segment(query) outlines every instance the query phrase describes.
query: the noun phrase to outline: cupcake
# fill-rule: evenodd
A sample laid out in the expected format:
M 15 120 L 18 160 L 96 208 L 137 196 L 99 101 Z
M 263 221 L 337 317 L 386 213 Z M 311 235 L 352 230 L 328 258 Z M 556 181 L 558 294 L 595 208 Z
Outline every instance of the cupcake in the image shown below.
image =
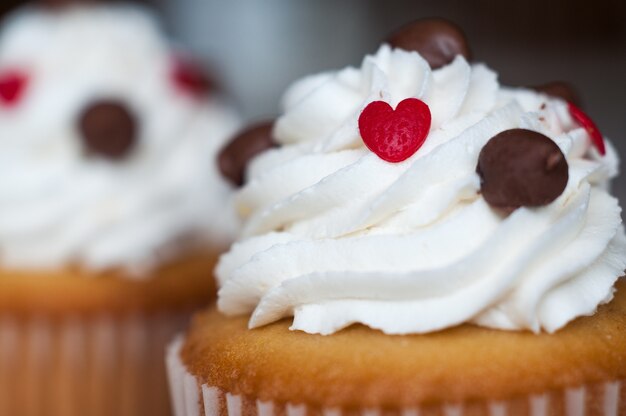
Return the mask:
M 220 252 L 227 248 L 239 224 L 228 204 L 232 188 L 221 176 L 214 158 L 225 140 L 238 126 L 238 117 L 227 102 L 189 56 L 168 42 L 151 13 L 135 6 L 102 4 L 86 5 L 31 5 L 16 12 L 3 23 L 0 35 L 0 345 L 0 414 L 12 415 L 129 414 L 168 414 L 168 398 L 163 355 L 167 339 L 182 329 L 191 310 L 213 299 L 212 270 Z
M 244 223 L 240 239 L 220 259 L 216 271 L 219 287 L 217 306 L 196 315 L 188 332 L 172 344 L 167 357 L 176 415 L 382 415 L 614 415 L 626 413 L 626 332 L 626 285 L 619 281 L 626 265 L 626 243 L 618 202 L 607 190 L 608 181 L 617 174 L 618 158 L 614 149 L 581 108 L 557 95 L 554 83 L 546 92 L 500 86 L 495 71 L 480 63 L 471 63 L 466 39 L 456 26 L 441 20 L 425 20 L 404 27 L 363 60 L 361 66 L 304 78 L 286 90 L 283 114 L 276 120 L 268 143 L 277 144 L 249 162 L 246 181 L 234 199 Z

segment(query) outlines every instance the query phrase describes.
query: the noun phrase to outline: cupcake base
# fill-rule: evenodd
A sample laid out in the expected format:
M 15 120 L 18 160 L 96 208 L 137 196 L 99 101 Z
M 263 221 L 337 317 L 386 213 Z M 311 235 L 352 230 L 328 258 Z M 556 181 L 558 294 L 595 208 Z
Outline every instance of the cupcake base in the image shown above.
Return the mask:
M 166 386 L 163 382 L 165 370 L 162 361 L 164 346 L 177 330 L 183 329 L 189 313 L 180 312 L 175 314 L 134 314 L 122 318 L 106 314 L 90 317 L 70 316 L 62 318 L 2 316 L 0 320 L 0 415 L 103 415 L 168 415 Z
M 54 271 L 20 272 L 0 270 L 0 400 L 0 416 L 71 416 L 75 415 L 106 416 L 165 416 L 171 414 L 164 359 L 166 346 L 175 334 L 185 329 L 193 312 L 210 301 L 214 295 L 210 274 L 218 254 L 212 251 L 191 254 L 156 270 L 144 280 L 133 280 L 116 271 L 93 275 L 75 268 Z
M 179 339 L 169 350 L 168 363 L 172 392 L 178 416 L 210 414 L 215 415 L 350 414 L 465 415 L 626 415 L 626 279 L 617 282 L 615 298 L 591 316 L 579 318 L 554 334 L 493 330 L 470 325 L 463 325 L 434 333 L 392 336 L 357 324 L 329 336 L 314 335 L 289 330 L 291 320 L 287 319 L 251 330 L 247 327 L 248 317 L 228 317 L 211 308 L 195 315 L 182 343 Z
M 473 401 L 414 407 L 399 409 L 377 408 L 350 409 L 313 407 L 295 403 L 279 403 L 271 401 L 264 401 L 243 395 L 233 394 L 217 387 L 206 384 L 189 372 L 183 362 L 180 355 L 184 340 L 180 336 L 168 347 L 167 358 L 167 369 L 170 381 L 170 390 L 175 416 L 306 416 L 310 415 L 341 416 L 353 415 L 372 416 L 395 414 L 405 416 L 427 416 L 434 415 L 453 416 L 476 415 L 505 416 L 617 416 L 626 414 L 626 384 L 625 380 L 590 384 L 537 394 L 516 397 L 509 400 Z

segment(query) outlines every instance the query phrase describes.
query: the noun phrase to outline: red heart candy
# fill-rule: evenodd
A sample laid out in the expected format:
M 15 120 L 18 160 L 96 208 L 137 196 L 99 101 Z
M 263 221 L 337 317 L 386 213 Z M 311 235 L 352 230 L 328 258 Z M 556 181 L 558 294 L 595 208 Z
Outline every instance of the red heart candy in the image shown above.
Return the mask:
M 0 104 L 4 104 L 10 106 L 16 105 L 23 93 L 27 84 L 28 78 L 24 73 L 17 71 L 11 71 L 0 74 Z
M 409 98 L 400 102 L 394 111 L 390 105 L 383 101 L 374 101 L 367 105 L 360 115 L 358 123 L 361 136 L 366 146 L 383 160 L 394 163 L 404 161 L 414 154 L 424 143 L 431 126 L 431 114 L 428 105 L 416 98 Z
M 584 128 L 587 132 L 593 144 L 597 149 L 599 153 L 603 156 L 606 154 L 606 150 L 604 140 L 602 135 L 598 128 L 591 118 L 579 108 L 570 102 L 568 102 L 568 107 L 570 114 L 574 120 Z
M 207 94 L 211 88 L 213 83 L 209 77 L 204 72 L 199 64 L 186 58 L 176 57 L 172 60 L 171 78 L 173 83 L 180 91 L 201 97 Z

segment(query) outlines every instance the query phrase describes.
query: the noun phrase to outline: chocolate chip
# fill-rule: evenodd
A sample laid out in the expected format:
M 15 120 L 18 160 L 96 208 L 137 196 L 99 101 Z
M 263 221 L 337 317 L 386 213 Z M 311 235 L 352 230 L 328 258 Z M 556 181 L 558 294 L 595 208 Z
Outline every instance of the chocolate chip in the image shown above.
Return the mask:
M 559 81 L 555 81 L 541 85 L 530 87 L 535 91 L 543 93 L 553 97 L 560 98 L 568 102 L 570 102 L 580 107 L 581 105 L 581 101 L 579 96 L 575 88 L 571 84 L 564 82 Z
M 258 154 L 269 148 L 276 146 L 272 138 L 273 121 L 266 121 L 251 126 L 242 131 L 229 142 L 221 151 L 218 157 L 218 163 L 223 176 L 239 187 L 243 184 L 245 171 L 248 162 Z
M 418 20 L 403 27 L 389 37 L 386 42 L 395 48 L 400 48 L 409 51 L 417 51 L 430 65 L 434 70 L 452 62 L 457 55 L 463 55 L 468 61 L 471 60 L 471 53 L 468 42 L 464 33 L 457 25 L 444 19 L 438 18 Z
M 565 157 L 558 146 L 549 138 L 544 135 L 534 131 L 522 129 L 511 129 L 493 136 L 480 152 L 477 171 L 481 179 L 481 191 L 484 198 L 491 206 L 509 211 L 522 206 L 534 207 L 549 204 L 562 194 L 567 184 L 568 178 L 568 165 Z
M 80 130 L 85 148 L 88 153 L 118 160 L 129 154 L 136 142 L 137 124 L 134 116 L 124 103 L 116 101 L 98 101 L 89 105 L 80 116 Z

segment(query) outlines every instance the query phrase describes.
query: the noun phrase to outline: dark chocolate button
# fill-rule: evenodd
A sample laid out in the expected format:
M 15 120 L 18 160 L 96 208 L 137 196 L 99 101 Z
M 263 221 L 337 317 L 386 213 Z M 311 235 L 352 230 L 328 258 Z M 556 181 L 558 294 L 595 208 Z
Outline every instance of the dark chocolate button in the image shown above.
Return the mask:
M 446 65 L 453 61 L 457 55 L 463 55 L 468 61 L 471 60 L 471 51 L 465 35 L 461 29 L 453 23 L 441 18 L 428 19 L 418 20 L 412 23 L 406 25 L 390 36 L 386 41 L 394 48 L 400 48 L 409 51 L 416 51 L 430 64 L 431 68 L 436 69 Z
M 566 101 L 574 104 L 579 107 L 581 106 L 581 101 L 577 92 L 575 88 L 571 84 L 564 82 L 559 81 L 555 81 L 541 85 L 530 87 L 538 92 L 541 92 L 553 97 L 560 98 Z
M 273 121 L 266 121 L 251 126 L 242 131 L 229 142 L 221 151 L 218 157 L 218 164 L 223 176 L 239 187 L 243 184 L 245 171 L 248 162 L 258 154 L 272 147 L 276 146 L 272 138 Z
M 522 206 L 533 207 L 549 204 L 562 194 L 567 184 L 568 178 L 568 165 L 565 157 L 558 146 L 549 138 L 544 135 L 534 131 L 522 129 L 512 129 L 500 133 L 493 137 L 480 152 L 477 171 L 481 179 L 481 191 L 484 198 L 491 206 L 506 210 L 512 210 Z
M 97 155 L 112 159 L 118 160 L 129 154 L 136 142 L 137 124 L 134 115 L 123 103 L 116 101 L 98 101 L 89 105 L 81 115 L 79 126 L 85 148 L 88 154 Z

